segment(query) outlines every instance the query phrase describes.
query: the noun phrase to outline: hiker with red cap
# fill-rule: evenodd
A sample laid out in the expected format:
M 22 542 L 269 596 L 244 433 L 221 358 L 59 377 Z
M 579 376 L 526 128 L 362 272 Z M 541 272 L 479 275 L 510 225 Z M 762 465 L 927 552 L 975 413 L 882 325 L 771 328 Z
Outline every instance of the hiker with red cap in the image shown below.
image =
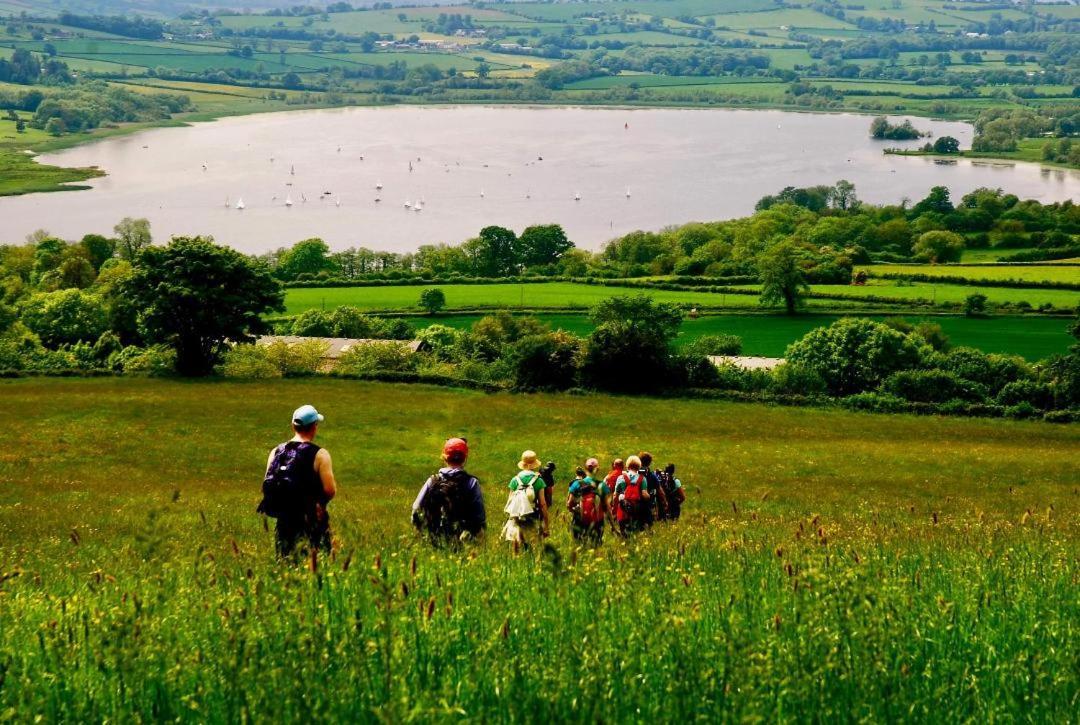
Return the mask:
M 442 457 L 445 466 L 426 480 L 412 506 L 412 520 L 417 529 L 428 536 L 434 545 L 450 544 L 454 545 L 471 538 L 479 537 L 486 528 L 486 514 L 479 480 L 465 471 L 464 466 L 469 453 L 467 441 L 462 438 L 450 438 L 443 446 Z
M 567 506 L 573 516 L 572 533 L 575 540 L 598 544 L 602 542 L 604 527 L 604 521 L 608 514 L 610 490 L 604 482 L 595 480 L 595 475 L 600 463 L 597 459 L 591 458 L 587 460 L 584 468 L 578 468 L 576 478 L 569 486 Z
M 294 435 L 290 440 L 277 446 L 269 452 L 263 484 L 263 498 L 256 511 L 276 519 L 276 549 L 279 556 L 286 557 L 296 552 L 305 553 L 307 549 L 329 551 L 332 546 L 327 506 L 337 491 L 330 453 L 313 442 L 324 416 L 311 405 L 304 405 L 294 411 L 291 422 Z

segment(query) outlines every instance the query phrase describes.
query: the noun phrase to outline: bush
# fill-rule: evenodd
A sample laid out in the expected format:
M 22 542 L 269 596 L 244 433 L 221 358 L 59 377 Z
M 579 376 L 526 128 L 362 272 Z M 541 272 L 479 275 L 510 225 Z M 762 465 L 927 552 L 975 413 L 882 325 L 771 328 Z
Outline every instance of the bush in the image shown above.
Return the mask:
M 991 395 L 995 395 L 1009 383 L 1022 379 L 1032 379 L 1032 373 L 1028 364 L 1021 357 L 986 353 L 972 348 L 962 347 L 952 350 L 939 359 L 936 365 L 955 374 L 962 379 L 978 383 L 986 387 Z
M 528 336 L 522 339 L 514 346 L 512 354 L 514 374 L 513 379 L 515 388 L 528 390 L 543 389 L 564 390 L 574 387 L 582 354 L 582 340 L 566 332 L 559 332 Z
M 1026 401 L 1023 401 L 1018 404 L 1006 407 L 1003 414 L 1007 417 L 1017 419 L 1028 419 L 1040 416 L 1042 414 L 1032 404 Z
M 353 346 L 342 355 L 336 367 L 337 371 L 347 374 L 363 374 L 377 372 L 398 372 L 417 371 L 420 357 L 405 344 L 397 342 L 386 342 Z
M 35 294 L 28 299 L 22 309 L 21 318 L 26 327 L 39 336 L 44 345 L 55 348 L 63 344 L 95 341 L 107 328 L 106 310 L 102 302 L 96 295 L 74 288 Z
M 282 372 L 278 365 L 271 361 L 266 347 L 252 344 L 239 344 L 225 352 L 219 370 L 220 374 L 230 378 L 255 379 L 282 378 Z
M 801 366 L 789 363 L 785 363 L 773 369 L 769 387 L 769 391 L 778 395 L 792 395 L 811 396 L 822 395 L 827 392 L 827 386 L 825 380 L 816 372 Z
M 923 233 L 913 245 L 913 255 L 915 259 L 926 262 L 934 263 L 955 262 L 960 260 L 965 245 L 963 237 L 953 232 L 934 230 Z
M 967 296 L 964 301 L 962 308 L 963 313 L 967 316 L 971 317 L 985 315 L 987 308 L 987 303 L 988 299 L 986 295 L 980 293 L 976 293 Z
M 415 338 L 429 345 L 434 356 L 441 360 L 448 360 L 454 357 L 458 351 L 458 347 L 462 340 L 463 334 L 460 330 L 441 324 L 435 324 L 418 330 Z
M 110 358 L 110 366 L 121 371 L 126 374 L 144 374 L 156 377 L 175 374 L 176 352 L 172 348 L 162 345 L 143 348 L 129 346 L 120 351 Z
M 915 367 L 919 361 L 919 350 L 909 337 L 880 323 L 865 319 L 844 318 L 827 327 L 815 329 L 788 347 L 786 356 L 789 363 L 798 365 L 821 376 L 831 394 L 842 396 L 865 391 L 877 387 L 890 373 Z
M 741 354 L 742 348 L 742 338 L 736 335 L 724 334 L 706 335 L 697 338 L 682 348 L 687 355 L 706 356 L 736 356 Z
M 677 382 L 687 387 L 696 388 L 719 388 L 720 376 L 717 367 L 706 356 L 688 354 L 679 356 L 673 359 L 674 366 L 682 371 Z
M 1046 361 L 1040 377 L 1042 381 L 1048 384 L 1053 392 L 1055 407 L 1062 408 L 1074 408 L 1080 406 L 1080 357 L 1074 344 L 1071 354 L 1065 355 L 1056 355 Z
M 1008 407 L 1027 402 L 1038 409 L 1047 410 L 1054 407 L 1054 398 L 1053 391 L 1050 386 L 1044 383 L 1026 379 L 1011 382 L 1002 387 L 995 398 L 997 404 Z
M 304 311 L 293 320 L 291 327 L 291 334 L 296 336 L 311 337 L 333 337 L 333 328 L 330 314 L 322 310 L 316 309 L 310 309 Z
M 736 391 L 748 393 L 762 392 L 768 389 L 771 383 L 771 377 L 768 371 L 762 370 L 751 370 L 729 363 L 715 366 L 717 371 L 715 387 L 719 389 Z
M 962 379 L 952 371 L 936 370 L 907 370 L 893 373 L 881 384 L 881 392 L 913 402 L 932 403 L 941 403 L 952 400 L 961 400 L 969 402 L 980 402 L 986 400 L 986 388 L 976 383 Z
M 583 384 L 592 388 L 617 392 L 642 392 L 657 391 L 669 385 L 673 372 L 667 348 L 657 343 L 657 339 L 632 322 L 621 323 L 609 322 L 598 326 L 590 336 L 581 370 Z
M 1067 409 L 1065 410 L 1058 410 L 1047 412 L 1043 417 L 1044 421 L 1055 423 L 1071 423 L 1080 421 L 1080 409 Z
M 845 397 L 839 402 L 842 406 L 851 410 L 882 413 L 896 413 L 910 411 L 911 405 L 907 401 L 892 395 L 880 393 L 860 393 Z

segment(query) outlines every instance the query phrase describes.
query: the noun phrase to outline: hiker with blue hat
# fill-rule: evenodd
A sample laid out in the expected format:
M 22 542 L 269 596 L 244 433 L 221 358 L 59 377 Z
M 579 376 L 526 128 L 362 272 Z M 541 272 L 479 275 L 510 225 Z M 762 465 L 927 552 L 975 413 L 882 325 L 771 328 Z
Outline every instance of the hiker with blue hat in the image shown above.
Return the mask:
M 294 411 L 292 418 L 293 438 L 270 451 L 263 486 L 263 499 L 258 508 L 258 512 L 276 519 L 276 548 L 279 556 L 286 557 L 298 551 L 305 553 L 309 550 L 330 552 L 331 540 L 327 505 L 337 492 L 330 453 L 313 442 L 320 424 L 325 418 L 311 405 L 304 405 Z

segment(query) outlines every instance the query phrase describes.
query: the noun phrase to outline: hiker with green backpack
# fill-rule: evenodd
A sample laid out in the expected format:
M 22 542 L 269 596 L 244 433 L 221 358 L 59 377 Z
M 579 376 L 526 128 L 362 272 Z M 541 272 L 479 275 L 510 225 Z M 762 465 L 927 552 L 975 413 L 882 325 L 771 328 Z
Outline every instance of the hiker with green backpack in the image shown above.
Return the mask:
M 569 487 L 567 505 L 573 517 L 572 534 L 575 540 L 598 544 L 602 543 L 605 519 L 608 513 L 610 490 L 603 481 L 598 481 L 593 477 L 599 464 L 595 458 L 591 458 L 587 461 L 584 469 L 578 467 L 576 477 Z
M 504 510 L 508 518 L 503 530 L 503 538 L 512 543 L 515 551 L 528 548 L 528 532 L 538 529 L 536 539 L 538 543 L 550 533 L 549 510 L 544 493 L 547 486 L 539 471 L 541 466 L 539 458 L 533 450 L 524 451 L 518 464 L 519 472 L 511 480 L 508 485 L 510 492 L 506 506 Z

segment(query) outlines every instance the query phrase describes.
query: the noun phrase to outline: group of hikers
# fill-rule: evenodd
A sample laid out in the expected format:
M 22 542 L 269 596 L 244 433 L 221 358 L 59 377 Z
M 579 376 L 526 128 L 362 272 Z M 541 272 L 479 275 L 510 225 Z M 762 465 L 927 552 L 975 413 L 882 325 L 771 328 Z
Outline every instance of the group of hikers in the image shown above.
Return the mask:
M 682 482 L 675 475 L 674 463 L 654 471 L 652 454 L 645 452 L 612 461 L 610 471 L 604 474 L 596 457 L 586 460 L 569 483 L 565 505 L 571 516 L 573 538 L 584 543 L 601 544 L 607 527 L 621 537 L 649 528 L 657 521 L 679 519 L 686 496 Z M 276 545 L 279 556 L 289 556 L 299 548 L 329 551 L 331 541 L 327 506 L 338 490 L 329 453 L 313 442 L 324 416 L 309 404 L 295 410 L 292 420 L 293 438 L 270 451 L 263 483 L 263 499 L 257 511 L 276 519 Z M 442 448 L 443 466 L 425 481 L 412 505 L 412 524 L 437 544 L 456 543 L 481 537 L 488 527 L 481 482 L 465 470 L 470 448 L 465 438 L 450 438 Z M 543 463 L 533 450 L 525 450 L 517 464 L 518 471 L 507 484 L 506 520 L 500 535 L 518 551 L 550 535 L 556 484 L 554 462 Z

